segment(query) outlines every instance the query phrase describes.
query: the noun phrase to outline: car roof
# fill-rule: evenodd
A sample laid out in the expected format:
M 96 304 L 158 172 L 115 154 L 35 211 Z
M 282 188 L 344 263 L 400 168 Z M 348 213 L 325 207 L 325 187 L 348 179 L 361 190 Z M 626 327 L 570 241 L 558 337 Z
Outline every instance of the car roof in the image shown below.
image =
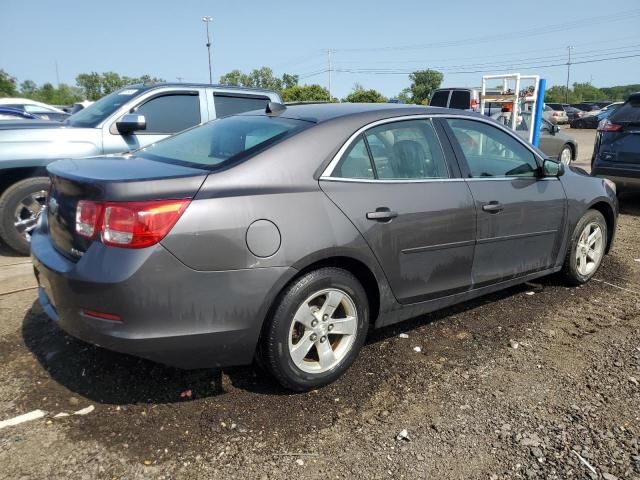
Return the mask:
M 228 90 L 236 90 L 240 92 L 245 91 L 249 91 L 267 93 L 271 94 L 276 93 L 275 91 L 261 88 L 237 86 L 235 85 L 213 84 L 203 83 L 167 82 L 147 82 L 145 83 L 130 85 L 123 88 L 135 88 L 145 90 L 149 90 L 162 87 L 182 87 L 205 88 L 216 88 Z
M 447 108 L 411 105 L 380 103 L 317 103 L 315 104 L 308 104 L 290 105 L 280 112 L 272 115 L 284 118 L 308 121 L 316 123 L 321 123 L 335 119 L 349 117 L 353 118 L 359 116 L 366 117 L 368 121 L 406 115 L 431 114 L 442 114 L 447 112 L 458 115 L 462 113 L 473 113 L 460 110 L 446 109 Z M 254 115 L 258 114 L 267 115 L 266 111 L 251 111 L 240 115 Z

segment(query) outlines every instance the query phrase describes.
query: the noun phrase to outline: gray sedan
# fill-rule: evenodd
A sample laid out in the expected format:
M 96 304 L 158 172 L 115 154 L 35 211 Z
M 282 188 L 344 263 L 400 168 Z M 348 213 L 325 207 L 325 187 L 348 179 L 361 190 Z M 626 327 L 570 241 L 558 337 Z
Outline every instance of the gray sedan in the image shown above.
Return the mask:
M 539 149 L 548 157 L 557 159 L 565 165 L 568 165 L 577 158 L 578 145 L 575 139 L 571 136 L 561 131 L 559 127 L 542 118 L 540 133 Z M 516 128 L 517 133 L 524 139 L 528 138 L 529 127 L 531 119 L 531 113 L 525 112 L 520 114 L 522 119 Z M 498 119 L 500 114 L 494 114 L 491 118 Z
M 464 111 L 412 106 L 343 104 L 285 106 L 271 103 L 263 110 L 213 121 L 127 155 L 55 162 L 48 167 L 52 182 L 47 208 L 32 238 L 32 257 L 39 286 L 39 301 L 50 318 L 71 335 L 103 347 L 184 368 L 250 364 L 257 356 L 283 386 L 295 390 L 313 389 L 336 380 L 355 360 L 370 327 L 379 328 L 559 271 L 571 285 L 583 284 L 593 277 L 614 240 L 618 207 L 613 184 L 544 158 L 517 135 L 487 117 Z

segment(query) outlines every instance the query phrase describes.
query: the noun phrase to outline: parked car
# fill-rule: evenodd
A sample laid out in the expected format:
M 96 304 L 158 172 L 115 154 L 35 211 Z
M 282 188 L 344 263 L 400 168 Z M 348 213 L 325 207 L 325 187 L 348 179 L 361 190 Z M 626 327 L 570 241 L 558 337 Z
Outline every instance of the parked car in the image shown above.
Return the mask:
M 36 118 L 35 116 L 26 112 L 22 110 L 10 107 L 0 107 L 0 120 L 31 120 Z
M 576 139 L 561 131 L 558 126 L 551 123 L 542 118 L 540 129 L 539 148 L 547 157 L 556 159 L 567 166 L 577 158 L 578 145 Z M 530 129 L 531 115 L 528 111 L 521 113 L 522 121 L 516 126 L 516 131 L 523 139 L 528 140 L 528 134 Z
M 579 109 L 567 104 L 562 104 L 564 110 L 567 114 L 569 123 L 573 120 L 577 118 L 580 118 L 585 115 L 585 112 Z
M 435 90 L 432 94 L 429 104 L 429 106 L 475 111 L 479 111 L 481 96 L 481 89 L 473 88 L 447 87 Z M 505 104 L 497 102 L 486 102 L 485 107 L 485 115 L 490 116 L 497 112 L 501 111 Z
M 601 108 L 597 105 L 592 103 L 585 102 L 581 102 L 583 103 L 572 104 L 570 105 L 581 110 L 587 113 L 593 111 L 599 110 Z
M 15 108 L 32 115 L 43 120 L 64 121 L 71 115 L 62 110 L 44 103 L 24 98 L 10 98 L 0 98 L 0 107 L 8 107 Z
M 609 178 L 615 182 L 620 191 L 640 189 L 640 92 L 630 95 L 626 102 L 601 121 L 597 129 L 592 160 L 592 174 L 599 177 Z
M 596 115 L 602 112 L 605 112 L 612 109 L 615 109 L 622 105 L 625 102 L 614 102 L 612 103 L 607 105 L 598 110 L 594 110 L 590 112 L 589 111 L 589 115 Z
M 60 158 L 75 158 L 134 150 L 158 141 L 180 131 L 215 118 L 264 107 L 269 101 L 280 101 L 279 94 L 267 90 L 194 84 L 173 84 L 163 83 L 130 86 L 106 96 L 76 113 L 63 123 L 33 122 L 26 126 L 28 122 L 0 124 L 0 239 L 16 252 L 29 254 L 29 239 L 45 200 L 49 184 L 46 174 L 46 165 Z
M 553 109 L 550 105 L 545 105 L 543 111 L 543 118 L 551 123 L 556 124 L 564 124 L 569 123 L 569 119 L 567 113 L 563 109 L 557 110 Z
M 250 364 L 257 355 L 283 386 L 295 390 L 313 389 L 334 381 L 353 363 L 370 327 L 381 327 L 559 271 L 572 285 L 585 283 L 595 274 L 614 239 L 618 206 L 612 183 L 547 159 L 515 133 L 482 115 L 459 110 L 388 104 L 314 104 L 291 106 L 270 103 L 266 109 L 213 121 L 127 155 L 57 161 L 47 167 L 53 183 L 47 210 L 32 237 L 32 256 L 43 310 L 65 331 L 85 341 L 182 368 Z
M 599 113 L 595 115 L 587 115 L 576 119 L 570 122 L 570 127 L 577 129 L 596 129 L 600 121 L 607 118 L 616 109 L 611 109 Z

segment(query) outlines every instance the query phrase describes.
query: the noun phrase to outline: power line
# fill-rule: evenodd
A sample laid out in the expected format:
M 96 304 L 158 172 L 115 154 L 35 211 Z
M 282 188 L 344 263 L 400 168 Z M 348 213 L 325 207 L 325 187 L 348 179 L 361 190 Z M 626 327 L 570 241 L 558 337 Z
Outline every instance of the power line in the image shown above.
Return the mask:
M 541 57 L 525 59 L 525 58 L 517 61 L 493 62 L 472 64 L 452 65 L 441 65 L 431 66 L 432 69 L 436 69 L 448 72 L 452 72 L 463 69 L 478 68 L 492 69 L 503 68 L 514 68 L 519 65 L 529 64 L 531 60 L 536 60 L 531 68 L 538 66 L 543 66 L 547 63 L 563 59 L 564 55 L 559 56 Z M 584 55 L 576 55 L 573 59 L 578 60 L 595 59 L 599 60 L 603 58 L 597 58 L 605 56 L 605 60 L 611 55 L 634 54 L 639 52 L 638 46 L 633 48 L 626 48 L 613 52 Z M 411 66 L 406 66 L 403 68 L 387 68 L 365 67 L 342 67 L 348 70 L 357 70 L 362 72 L 385 73 L 394 73 L 396 72 L 403 73 L 409 68 L 415 68 Z
M 591 21 L 596 22 L 600 25 L 608 23 L 628 20 L 640 16 L 640 10 L 635 9 L 633 10 L 625 11 L 610 15 L 585 18 L 568 22 L 546 26 L 511 32 L 495 34 L 450 41 L 428 43 L 399 46 L 379 47 L 348 48 L 334 49 L 335 52 L 372 52 L 406 50 L 415 50 L 440 47 L 440 48 L 456 46 L 472 43 L 474 44 L 498 41 L 502 42 L 508 39 L 516 37 L 518 38 L 543 35 L 549 33 L 564 32 L 571 29 L 584 28 L 587 23 Z
M 332 72 L 347 73 L 362 73 L 374 75 L 407 75 L 414 72 L 408 70 L 402 71 L 399 70 L 395 71 L 390 70 L 388 71 L 373 71 L 358 69 L 336 69 Z M 635 54 L 597 59 L 577 61 L 572 61 L 572 65 L 603 62 L 608 61 L 623 59 L 640 57 L 640 53 Z M 561 63 L 538 65 L 518 65 L 514 64 L 514 68 L 519 68 L 525 70 L 536 68 L 548 68 L 562 66 L 567 66 L 566 62 Z M 492 69 L 479 69 L 466 71 L 460 70 L 446 71 L 442 72 L 449 75 L 460 74 L 467 74 L 484 73 L 492 71 Z

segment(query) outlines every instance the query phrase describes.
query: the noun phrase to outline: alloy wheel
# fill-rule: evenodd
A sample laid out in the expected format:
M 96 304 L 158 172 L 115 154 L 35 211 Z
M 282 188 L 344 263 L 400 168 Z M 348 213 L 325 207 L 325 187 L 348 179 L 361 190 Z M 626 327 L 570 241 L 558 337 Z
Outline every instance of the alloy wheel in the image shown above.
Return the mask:
M 603 232 L 601 226 L 595 222 L 588 223 L 580 235 L 576 249 L 576 268 L 579 274 L 583 276 L 587 276 L 591 274 L 598 268 L 604 252 L 604 244 Z
M 14 213 L 14 227 L 18 233 L 29 241 L 31 240 L 31 234 L 36 226 L 40 215 L 46 204 L 47 194 L 47 190 L 41 190 L 31 193 L 22 199 L 18 204 Z
M 296 367 L 305 372 L 317 374 L 326 372 L 340 363 L 350 352 L 355 342 L 358 323 L 358 315 L 354 300 L 344 291 L 334 288 L 329 288 L 317 292 L 308 297 L 298 308 L 291 323 L 289 331 L 288 342 L 289 353 Z
M 567 166 L 571 163 L 572 157 L 571 149 L 568 147 L 564 147 L 560 155 L 560 162 Z

